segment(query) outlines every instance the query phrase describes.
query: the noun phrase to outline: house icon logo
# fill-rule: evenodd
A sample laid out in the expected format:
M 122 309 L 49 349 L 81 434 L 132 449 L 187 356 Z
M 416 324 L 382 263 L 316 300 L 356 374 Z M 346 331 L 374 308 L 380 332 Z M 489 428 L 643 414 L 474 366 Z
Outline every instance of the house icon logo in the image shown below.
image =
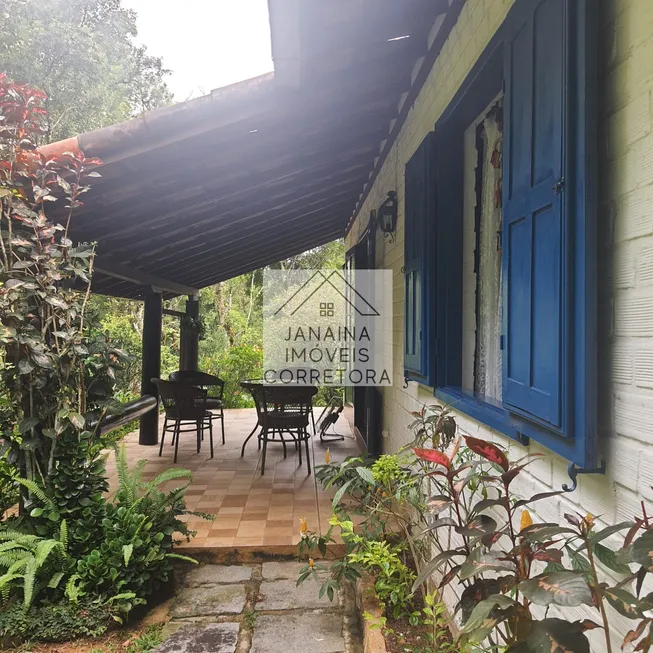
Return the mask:
M 263 302 L 263 378 L 270 382 L 294 383 L 298 382 L 329 386 L 372 385 L 392 385 L 392 291 L 393 283 L 392 270 L 356 270 L 354 278 L 348 270 L 332 269 L 298 269 L 284 270 L 270 269 L 264 271 Z
M 321 301 L 326 294 L 336 294 L 343 298 L 347 307 L 351 307 L 357 316 L 369 318 L 381 315 L 368 299 L 346 279 L 345 275 L 339 270 L 326 271 L 318 270 L 292 294 L 290 298 L 279 307 L 273 315 L 278 316 L 284 315 L 288 317 L 296 315 L 303 308 L 316 299 L 320 298 L 319 311 L 320 317 L 334 317 L 335 311 L 335 301 Z

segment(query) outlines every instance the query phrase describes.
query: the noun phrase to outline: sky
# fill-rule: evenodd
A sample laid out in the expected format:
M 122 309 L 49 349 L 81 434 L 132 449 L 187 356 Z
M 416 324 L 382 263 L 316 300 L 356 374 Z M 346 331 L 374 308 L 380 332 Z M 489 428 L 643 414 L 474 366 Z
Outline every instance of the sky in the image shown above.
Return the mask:
M 253 77 L 273 70 L 270 41 L 267 0 L 123 0 L 123 6 L 134 9 L 138 15 L 138 43 L 146 45 L 149 54 L 162 57 L 166 68 L 173 70 L 167 81 L 178 102 L 207 93 L 214 89 Z

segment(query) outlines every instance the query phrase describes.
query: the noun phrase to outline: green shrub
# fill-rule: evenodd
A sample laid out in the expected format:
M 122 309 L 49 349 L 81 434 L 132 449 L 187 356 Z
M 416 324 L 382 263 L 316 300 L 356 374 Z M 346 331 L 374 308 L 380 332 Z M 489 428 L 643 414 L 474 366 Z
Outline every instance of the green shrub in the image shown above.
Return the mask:
M 253 407 L 254 403 L 249 393 L 240 386 L 242 381 L 257 379 L 262 377 L 263 352 L 261 346 L 249 344 L 239 344 L 228 348 L 219 355 L 203 357 L 200 368 L 208 372 L 220 376 L 225 382 L 224 402 L 226 408 L 240 408 Z
M 412 586 L 417 577 L 400 558 L 406 546 L 392 545 L 385 541 L 368 541 L 353 532 L 353 522 L 341 522 L 342 536 L 352 538 L 352 542 L 358 546 L 357 550 L 349 554 L 349 561 L 354 564 L 358 564 L 362 568 L 373 575 L 376 593 L 388 613 L 395 618 L 412 614 L 414 610 Z
M 173 534 L 177 533 L 188 541 L 196 534 L 189 529 L 186 523 L 178 518 L 183 515 L 191 515 L 210 520 L 215 518 L 211 515 L 186 510 L 184 497 L 192 477 L 190 471 L 179 468 L 171 468 L 159 474 L 151 482 L 143 482 L 142 475 L 147 461 L 139 461 L 133 470 L 129 471 L 125 446 L 115 448 L 116 464 L 119 487 L 114 499 L 116 506 L 124 506 L 130 509 L 137 504 L 138 510 L 149 517 L 152 523 L 152 531 L 164 533 L 163 544 L 168 550 L 183 540 L 173 540 Z M 163 491 L 159 488 L 164 484 L 175 480 L 181 482 L 179 486 L 169 491 Z
M 172 560 L 176 558 L 195 563 L 191 558 L 170 553 L 174 544 L 173 533 L 179 533 L 189 539 L 194 534 L 178 517 L 187 513 L 184 498 L 191 476 L 187 470 L 171 469 L 159 474 L 152 482 L 144 483 L 141 478 L 146 461 L 140 461 L 131 473 L 128 468 L 125 446 L 115 451 L 119 488 L 113 503 L 107 503 L 99 531 L 102 538 L 100 544 L 78 560 L 76 573 L 81 592 L 109 599 L 121 597 L 115 607 L 126 614 L 135 605 L 143 603 L 171 578 Z M 159 486 L 172 480 L 186 481 L 169 492 L 160 491 Z M 200 513 L 192 513 L 203 517 L 211 518 Z
M 156 624 L 147 627 L 145 631 L 132 641 L 125 649 L 125 653 L 149 653 L 163 641 L 162 630 L 162 625 Z
M 109 487 L 105 477 L 105 466 L 100 444 L 96 442 L 92 434 L 87 431 L 79 435 L 69 434 L 62 436 L 57 452 L 55 453 L 53 471 L 41 489 L 47 498 L 46 503 L 36 495 L 32 486 L 32 495 L 26 506 L 30 512 L 30 522 L 37 534 L 43 537 L 51 537 L 59 530 L 59 521 L 64 518 L 69 525 L 69 551 L 73 558 L 93 547 L 99 538 L 98 526 L 104 516 L 105 493 Z
M 91 447 L 90 463 L 85 470 L 82 465 L 74 462 L 83 460 L 82 456 L 63 457 L 46 490 L 31 481 L 19 480 L 30 492 L 30 518 L 12 521 L 15 530 L 36 529 L 36 534 L 0 532 L 0 544 L 4 536 L 7 551 L 4 568 L 7 572 L 5 602 L 18 600 L 18 587 L 23 587 L 30 566 L 26 562 L 14 570 L 9 567 L 16 562 L 16 549 L 26 550 L 23 556 L 26 561 L 30 554 L 40 561 L 40 553 L 50 546 L 40 535 L 51 537 L 56 535 L 64 548 L 65 558 L 55 570 L 57 583 L 48 586 L 53 590 L 47 597 L 52 600 L 62 597 L 66 587 L 66 596 L 74 602 L 81 597 L 95 598 L 110 603 L 115 612 L 127 613 L 136 605 L 145 603 L 148 598 L 171 578 L 173 558 L 194 562 L 189 558 L 171 553 L 177 533 L 188 540 L 194 534 L 179 517 L 187 513 L 184 498 L 191 476 L 186 469 L 169 469 L 147 483 L 141 480 L 146 461 L 139 461 L 133 471 L 129 471 L 125 447 L 115 450 L 119 488 L 112 502 L 108 502 L 101 490 L 107 485 L 103 475 L 104 465 L 95 448 Z M 34 588 L 34 596 L 50 582 L 49 566 L 39 567 Z M 160 489 L 163 484 L 175 480 L 181 481 L 180 486 L 167 492 Z M 90 446 L 81 439 L 79 443 L 69 442 L 70 448 Z M 61 520 L 64 514 L 74 528 L 67 529 Z M 202 517 L 212 518 L 201 513 L 192 513 Z
M 134 508 L 118 507 L 108 504 L 106 516 L 102 522 L 103 540 L 99 548 L 92 551 L 77 562 L 77 572 L 81 585 L 87 592 L 108 598 L 121 594 L 132 593 L 137 597 L 131 604 L 141 603 L 169 579 L 172 565 L 166 554 L 163 544 L 164 534 L 160 532 L 153 532 L 151 519 Z
M 2 604 L 6 604 L 15 596 L 21 595 L 23 609 L 29 609 L 36 598 L 49 591 L 51 595 L 60 596 L 64 593 L 61 588 L 70 566 L 70 559 L 67 552 L 67 529 L 65 519 L 61 524 L 58 539 L 44 539 L 39 537 L 10 530 L 0 531 L 0 570 L 5 571 L 0 577 L 0 597 Z
M 7 452 L 4 456 L 0 453 L 0 523 L 6 511 L 16 505 L 19 500 L 19 486 L 15 479 L 17 475 L 16 468 L 7 461 Z M 2 440 L 0 440 L 0 452 L 2 451 Z
M 341 386 L 320 386 L 316 395 L 313 400 L 314 406 L 324 406 L 331 405 L 332 401 L 336 405 L 341 406 L 344 401 L 344 388 Z
M 5 641 L 7 646 L 26 640 L 53 642 L 69 641 L 78 638 L 93 638 L 102 636 L 113 622 L 110 606 L 92 602 L 81 603 L 77 605 L 66 601 L 53 604 L 36 605 L 25 611 L 22 605 L 15 604 L 0 612 L 0 642 Z

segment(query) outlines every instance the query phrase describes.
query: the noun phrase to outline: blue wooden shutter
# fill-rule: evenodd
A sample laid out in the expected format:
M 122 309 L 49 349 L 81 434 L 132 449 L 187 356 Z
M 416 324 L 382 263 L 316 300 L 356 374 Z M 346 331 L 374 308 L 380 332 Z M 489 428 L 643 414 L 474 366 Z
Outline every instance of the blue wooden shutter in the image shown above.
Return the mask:
M 565 100 L 568 0 L 542 0 L 530 4 L 527 12 L 512 25 L 506 48 L 503 259 L 504 291 L 504 332 L 503 399 L 507 408 L 534 418 L 558 429 L 563 428 L 563 398 L 567 352 L 563 346 L 566 314 L 565 301 L 566 238 L 565 231 L 565 138 L 567 133 Z
M 435 206 L 435 166 L 434 133 L 430 132 L 405 167 L 405 231 L 404 235 L 405 309 L 404 368 L 407 375 L 429 383 L 431 367 L 429 340 L 429 329 L 431 325 L 429 310 L 429 296 L 435 293 L 431 272 L 431 236 L 434 232 Z

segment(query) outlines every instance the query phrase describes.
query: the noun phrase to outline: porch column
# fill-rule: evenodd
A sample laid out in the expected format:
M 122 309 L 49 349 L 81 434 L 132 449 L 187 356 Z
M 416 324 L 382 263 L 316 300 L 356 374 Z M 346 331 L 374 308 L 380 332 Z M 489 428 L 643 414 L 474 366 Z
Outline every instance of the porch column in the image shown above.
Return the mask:
M 150 288 L 145 296 L 144 303 L 143 335 L 142 342 L 142 367 L 141 394 L 158 397 L 156 387 L 151 381 L 152 378 L 159 378 L 161 373 L 162 304 L 162 294 Z M 139 445 L 156 445 L 158 441 L 158 426 L 159 416 L 158 409 L 147 413 L 140 418 L 140 424 Z
M 194 371 L 198 371 L 199 343 L 199 334 L 195 331 L 190 331 L 184 328 L 182 323 L 182 327 L 180 337 L 180 370 Z M 198 296 L 189 296 L 186 305 L 186 316 L 195 320 L 199 320 L 199 300 Z

